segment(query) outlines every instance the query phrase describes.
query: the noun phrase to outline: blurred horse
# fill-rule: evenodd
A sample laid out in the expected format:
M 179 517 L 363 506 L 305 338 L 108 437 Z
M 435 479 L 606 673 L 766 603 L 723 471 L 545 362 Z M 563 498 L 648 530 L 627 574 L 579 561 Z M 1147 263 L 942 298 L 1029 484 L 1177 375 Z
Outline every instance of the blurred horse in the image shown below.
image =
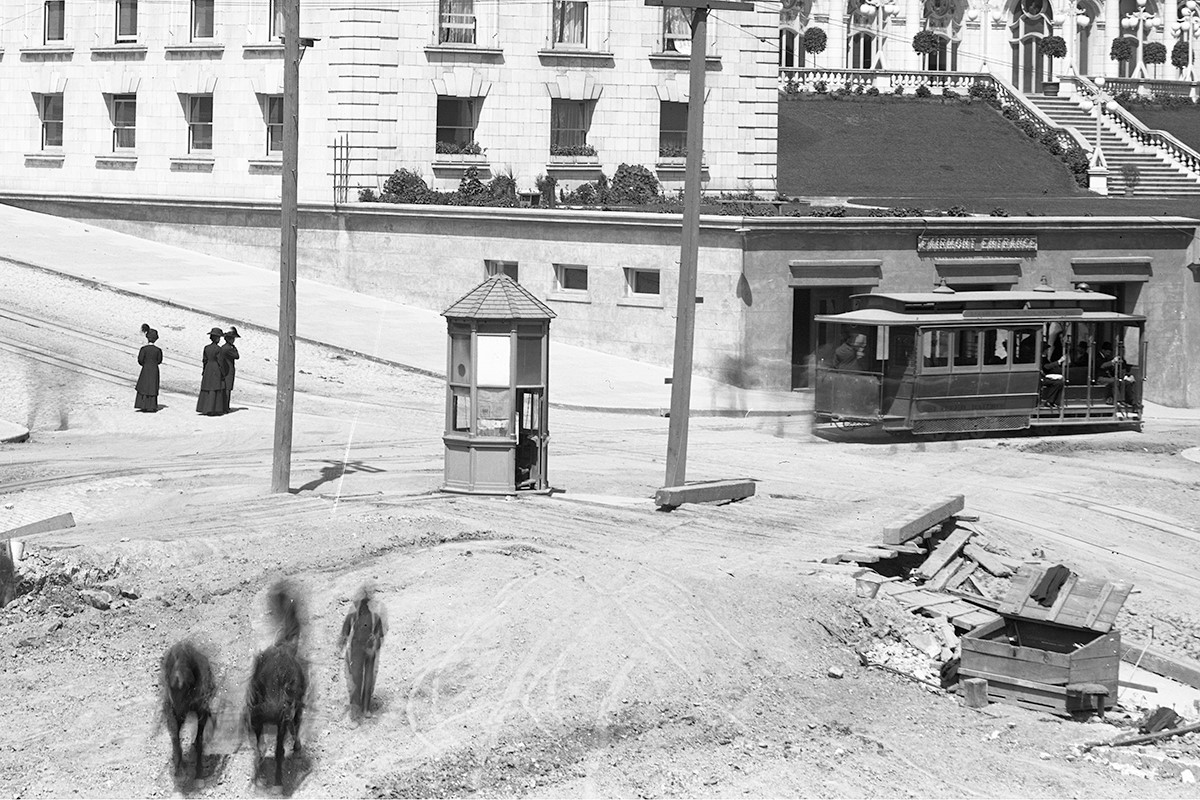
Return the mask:
M 295 589 L 283 581 L 273 587 L 269 596 L 269 605 L 279 627 L 275 644 L 255 655 L 246 703 L 246 723 L 255 736 L 256 774 L 261 767 L 261 736 L 264 725 L 274 725 L 276 729 L 275 770 L 275 785 L 282 786 L 285 736 L 290 732 L 293 740 L 293 754 L 298 753 L 301 747 L 299 732 L 308 686 L 308 666 L 298 651 L 302 627 Z
M 215 691 L 215 685 L 210 660 L 207 655 L 191 642 L 184 640 L 173 645 L 164 656 L 161 663 L 161 676 L 163 700 L 162 712 L 172 738 L 174 768 L 177 776 L 181 770 L 183 758 L 180 737 L 180 731 L 188 714 L 194 714 L 197 721 L 195 745 L 195 776 L 198 781 L 202 778 L 203 762 L 203 734 L 206 723 L 212 715 L 212 704 Z

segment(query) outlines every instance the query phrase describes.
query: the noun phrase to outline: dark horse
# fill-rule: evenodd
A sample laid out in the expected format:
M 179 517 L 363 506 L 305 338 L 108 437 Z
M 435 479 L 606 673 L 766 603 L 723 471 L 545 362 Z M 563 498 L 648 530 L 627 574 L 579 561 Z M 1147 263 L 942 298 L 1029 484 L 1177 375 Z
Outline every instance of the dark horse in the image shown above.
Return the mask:
M 279 627 L 275 644 L 256 655 L 246 702 L 246 721 L 254 735 L 257 760 L 256 773 L 261 765 L 261 736 L 264 725 L 274 725 L 276 729 L 275 770 L 275 785 L 282 786 L 284 742 L 289 729 L 293 738 L 293 753 L 298 753 L 301 747 L 299 733 L 308 685 L 307 665 L 299 653 L 301 624 L 295 591 L 283 581 L 273 587 L 269 596 L 270 607 Z
M 211 705 L 215 692 L 215 685 L 209 658 L 191 642 L 186 640 L 177 643 L 168 650 L 161 662 L 161 675 L 163 694 L 163 715 L 172 736 L 173 758 L 176 775 L 182 768 L 183 755 L 180 740 L 180 731 L 188 714 L 195 714 L 197 722 L 195 745 L 195 776 L 198 781 L 202 778 L 203 760 L 203 734 L 206 723 L 212 715 Z

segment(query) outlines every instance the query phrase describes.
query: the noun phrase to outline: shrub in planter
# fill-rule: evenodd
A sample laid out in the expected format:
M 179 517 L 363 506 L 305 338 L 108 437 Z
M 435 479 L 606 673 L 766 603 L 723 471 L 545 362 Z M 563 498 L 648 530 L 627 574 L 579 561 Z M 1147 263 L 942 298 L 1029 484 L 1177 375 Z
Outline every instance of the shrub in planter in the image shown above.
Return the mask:
M 976 81 L 968 88 L 968 96 L 982 100 L 991 104 L 995 104 L 998 100 L 998 91 L 994 85 L 980 81 Z
M 785 82 L 783 89 L 786 96 L 791 99 L 800 93 L 800 84 L 796 79 L 794 75 L 789 74 Z
M 552 145 L 549 153 L 553 156 L 576 157 L 592 157 L 596 156 L 596 150 L 591 144 L 583 144 L 581 145 Z
M 359 189 L 358 198 L 360 202 L 377 202 L 378 198 L 374 190 L 369 187 L 363 187 Z
M 684 146 L 669 144 L 660 144 L 659 153 L 659 157 L 673 158 L 686 157 L 688 149 Z
M 1073 174 L 1078 185 L 1083 186 L 1088 186 L 1088 176 L 1089 160 L 1086 151 L 1078 145 L 1073 145 L 1062 154 L 1060 158 Z
M 1147 64 L 1162 64 L 1166 62 L 1167 54 L 1166 44 L 1159 42 L 1149 42 L 1144 45 L 1143 54 L 1143 61 Z
M 940 37 L 928 30 L 923 30 L 916 33 L 912 41 L 913 50 L 919 54 L 923 55 L 927 55 L 938 50 L 940 46 Z
M 1039 136 L 1038 126 L 1031 120 L 1022 118 L 1015 121 L 1016 126 L 1031 138 L 1035 138 Z
M 1131 194 L 1137 187 L 1140 183 L 1141 177 L 1141 170 L 1136 165 L 1130 164 L 1121 165 L 1120 171 L 1125 184 L 1125 190 L 1127 194 Z
M 1039 40 L 1038 47 L 1041 53 L 1050 58 L 1061 58 L 1066 56 L 1067 52 L 1067 46 L 1064 38 L 1057 35 L 1052 35 Z
M 994 207 L 990 213 L 990 216 L 997 217 L 1008 217 L 1009 213 L 1006 208 L 1000 207 Z
M 1110 59 L 1123 63 L 1131 60 L 1136 52 L 1136 41 L 1128 37 L 1118 37 L 1113 40 L 1110 51 Z
M 1002 115 L 1007 119 L 1015 121 L 1020 118 L 1020 113 L 1014 105 L 1009 104 L 1004 106 L 1002 109 Z
M 442 142 L 440 141 L 435 143 L 435 152 L 439 154 L 483 155 L 483 149 L 478 143 L 473 141 L 464 143 L 454 142 Z
M 918 86 L 915 92 L 915 96 L 919 98 L 928 98 L 932 96 L 932 92 L 926 85 L 922 84 L 923 85 Z
M 636 165 L 620 164 L 611 180 L 611 203 L 622 205 L 642 205 L 659 196 L 660 192 L 658 180 L 651 171 L 644 166 Z
M 961 205 L 955 205 L 947 210 L 946 215 L 952 217 L 965 217 L 970 215 L 967 208 Z
M 556 205 L 555 188 L 557 184 L 557 178 L 542 174 L 535 179 L 535 184 L 540 196 L 540 203 L 548 207 L 553 207 Z
M 819 94 L 825 94 L 828 90 L 828 86 L 826 81 L 822 80 L 819 80 L 814 83 L 814 90 Z
M 819 206 L 811 208 L 811 216 L 816 217 L 846 217 L 846 208 L 843 206 Z
M 863 95 L 865 90 L 863 85 L 859 84 L 854 87 L 854 93 L 857 95 Z
M 824 51 L 827 45 L 827 36 L 825 31 L 819 27 L 811 27 L 804 32 L 802 40 L 803 48 L 806 53 L 818 54 Z
M 1172 66 L 1178 69 L 1184 69 L 1188 66 L 1189 60 L 1189 49 L 1188 42 L 1184 41 L 1177 41 L 1172 49 L 1170 58 Z
M 865 95 L 873 97 L 880 95 L 880 90 L 875 86 L 871 86 L 866 89 Z
M 944 87 L 942 93 L 942 97 L 949 99 L 956 99 L 960 97 L 959 93 L 948 87 Z
M 421 176 L 407 169 L 398 169 L 384 183 L 381 201 L 395 203 L 428 203 L 430 199 L 430 189 Z
M 896 85 L 893 90 L 893 94 L 896 96 L 901 96 L 905 93 L 905 89 L 903 85 Z

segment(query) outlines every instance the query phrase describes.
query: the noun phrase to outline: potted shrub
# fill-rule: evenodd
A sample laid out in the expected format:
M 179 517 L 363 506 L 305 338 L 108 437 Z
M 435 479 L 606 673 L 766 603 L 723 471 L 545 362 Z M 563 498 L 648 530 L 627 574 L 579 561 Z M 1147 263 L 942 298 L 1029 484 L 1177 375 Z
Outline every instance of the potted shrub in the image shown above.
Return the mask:
M 923 56 L 927 63 L 928 56 L 938 50 L 941 44 L 937 35 L 928 30 L 921 30 L 916 33 L 912 42 L 912 46 L 915 52 Z M 929 66 L 926 62 L 926 68 Z
M 1067 53 L 1066 43 L 1062 36 L 1055 35 L 1039 39 L 1038 46 L 1040 53 L 1051 60 L 1050 76 L 1053 76 L 1053 59 L 1065 57 Z M 1043 92 L 1048 96 L 1056 96 L 1059 92 L 1059 82 L 1051 80 L 1043 82 Z
M 1133 57 L 1136 51 L 1136 41 L 1131 38 L 1122 36 L 1114 39 L 1111 46 L 1110 53 L 1110 59 L 1116 61 L 1123 65 L 1128 63 Z
M 802 40 L 803 48 L 806 53 L 814 55 L 821 53 L 826 49 L 827 43 L 827 34 L 821 27 L 813 27 L 805 30 Z
M 1132 196 L 1135 190 L 1140 183 L 1141 176 L 1139 167 L 1132 164 L 1126 164 L 1121 166 L 1120 170 L 1124 185 L 1124 192 L 1125 196 Z
M 1177 41 L 1171 51 L 1171 65 L 1181 72 L 1189 66 L 1189 43 L 1186 41 Z
M 1158 78 L 1158 65 L 1166 63 L 1167 52 L 1166 45 L 1161 42 L 1150 42 L 1144 45 L 1143 56 L 1143 61 L 1147 64 L 1151 64 L 1155 65 L 1154 72 L 1154 77 Z

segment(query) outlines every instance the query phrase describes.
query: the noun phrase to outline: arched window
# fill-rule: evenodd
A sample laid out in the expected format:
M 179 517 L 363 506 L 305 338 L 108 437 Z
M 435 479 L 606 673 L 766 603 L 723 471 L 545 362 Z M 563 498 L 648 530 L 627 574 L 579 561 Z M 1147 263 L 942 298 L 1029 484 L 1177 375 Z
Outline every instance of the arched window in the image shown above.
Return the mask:
M 1051 0 L 1019 0 L 1014 5 L 1010 25 L 1010 40 L 1012 51 L 1012 83 L 1024 93 L 1040 93 L 1048 68 L 1048 59 L 1040 51 L 1038 45 L 1040 39 L 1053 34 Z
M 957 62 L 959 43 L 943 36 L 938 36 L 939 47 L 926 55 L 926 69 L 930 71 L 954 71 L 958 69 Z

